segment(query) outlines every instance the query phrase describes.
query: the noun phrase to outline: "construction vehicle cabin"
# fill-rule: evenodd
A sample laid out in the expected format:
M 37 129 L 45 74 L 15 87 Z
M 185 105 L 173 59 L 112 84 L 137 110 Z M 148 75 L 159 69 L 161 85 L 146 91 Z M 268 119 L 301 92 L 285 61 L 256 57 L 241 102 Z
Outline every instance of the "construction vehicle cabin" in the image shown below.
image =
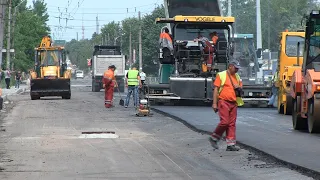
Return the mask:
M 242 80 L 243 88 L 243 99 L 245 103 L 255 107 L 262 106 L 267 106 L 267 104 L 271 95 L 271 87 L 266 86 L 262 81 L 262 77 L 258 77 L 260 69 L 260 65 L 258 61 L 259 53 L 256 49 L 254 45 L 254 38 L 253 34 L 234 34 L 234 43 L 232 43 L 233 51 L 233 57 L 240 61 L 241 68 L 238 72 Z
M 45 96 L 62 96 L 63 99 L 70 99 L 71 97 L 70 81 L 71 75 L 71 71 L 67 70 L 66 57 L 65 50 L 63 46 L 53 46 L 50 36 L 45 36 L 42 40 L 39 47 L 35 48 L 35 64 L 34 69 L 31 73 L 30 91 L 30 95 L 32 100 L 38 99 Z
M 290 95 L 290 85 L 293 73 L 296 70 L 300 70 L 303 62 L 303 56 L 302 58 L 303 53 L 304 43 L 305 32 L 301 31 L 297 32 L 290 32 L 286 31 L 280 33 L 280 44 L 279 51 L 278 66 L 277 70 L 278 74 L 278 81 L 275 83 L 278 88 L 278 102 L 277 106 L 278 110 L 278 113 L 288 115 L 292 114 L 292 99 Z M 298 53 L 301 55 L 298 57 Z M 299 50 L 297 49 L 299 45 Z
M 150 85 L 150 89 L 148 97 L 152 100 L 179 100 L 183 99 L 194 100 L 212 100 L 212 84 L 213 79 L 217 73 L 226 69 L 228 60 L 230 56 L 230 47 L 233 36 L 232 26 L 235 20 L 234 17 L 208 16 L 186 16 L 178 15 L 172 18 L 157 18 L 155 23 L 168 23 L 173 24 L 171 29 L 174 46 L 174 50 L 171 56 L 163 56 L 164 48 L 160 47 L 159 61 L 161 65 L 159 71 L 161 83 L 157 85 Z M 193 40 L 198 37 L 199 34 L 210 39 L 209 34 L 215 31 L 219 34 L 219 39 L 217 47 L 217 55 L 214 59 L 211 72 L 206 72 L 204 66 L 203 66 L 206 61 L 205 56 L 209 55 L 204 53 L 201 44 Z
M 319 133 L 320 131 L 320 67 L 320 14 L 318 10 L 312 12 L 306 17 L 305 32 L 304 50 L 303 57 L 303 63 L 301 69 L 296 69 L 293 74 L 292 79 L 290 86 L 290 94 L 293 99 L 292 112 L 292 116 L 293 128 L 296 130 L 307 130 L 311 133 Z M 300 56 L 298 53 L 298 57 Z

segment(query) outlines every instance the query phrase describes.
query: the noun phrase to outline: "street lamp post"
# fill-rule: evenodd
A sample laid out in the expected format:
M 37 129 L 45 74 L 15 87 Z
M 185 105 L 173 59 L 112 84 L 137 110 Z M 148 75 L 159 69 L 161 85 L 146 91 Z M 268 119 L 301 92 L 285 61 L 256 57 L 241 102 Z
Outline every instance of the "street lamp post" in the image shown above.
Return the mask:
M 114 45 L 116 45 L 117 39 L 121 37 L 122 36 L 117 36 L 119 37 L 114 38 Z

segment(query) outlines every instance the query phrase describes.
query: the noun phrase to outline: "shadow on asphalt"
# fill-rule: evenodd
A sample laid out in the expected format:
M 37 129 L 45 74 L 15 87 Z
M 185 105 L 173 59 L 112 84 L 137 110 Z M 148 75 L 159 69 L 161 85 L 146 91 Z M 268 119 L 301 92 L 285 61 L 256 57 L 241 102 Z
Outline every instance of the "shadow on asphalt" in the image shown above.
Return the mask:
M 193 107 L 191 106 L 204 107 L 211 107 L 212 105 L 212 101 L 204 102 L 205 101 L 188 100 L 183 100 L 175 101 L 177 100 L 172 100 L 169 102 L 163 102 L 165 103 L 159 102 L 154 103 L 156 102 L 151 101 L 151 105 L 156 106 L 188 106 Z M 272 108 L 265 106 L 258 106 L 246 104 L 247 105 L 245 105 L 239 108 L 255 108 L 264 109 L 277 110 L 277 108 Z

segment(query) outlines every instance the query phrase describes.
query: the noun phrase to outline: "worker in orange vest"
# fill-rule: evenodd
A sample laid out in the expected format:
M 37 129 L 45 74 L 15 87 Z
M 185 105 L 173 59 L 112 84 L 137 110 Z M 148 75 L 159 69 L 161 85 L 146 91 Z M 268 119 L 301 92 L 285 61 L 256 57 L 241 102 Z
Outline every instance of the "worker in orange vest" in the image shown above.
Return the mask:
M 163 50 L 164 57 L 167 57 L 173 54 L 173 47 L 172 38 L 170 34 L 169 35 L 169 30 L 166 26 L 163 30 L 163 31 L 160 35 L 159 42 L 160 46 Z M 165 49 L 168 48 L 168 50 Z
M 116 68 L 114 65 L 112 65 L 107 68 L 109 69 L 105 71 L 103 77 L 103 87 L 105 90 L 105 107 L 108 108 L 112 107 L 112 103 L 114 90 L 115 84 L 115 79 L 114 72 Z
M 226 132 L 227 151 L 239 151 L 240 149 L 239 147 L 235 146 L 236 142 L 236 128 L 237 110 L 238 106 L 242 106 L 244 103 L 241 97 L 242 95 L 242 84 L 240 76 L 237 73 L 240 67 L 240 62 L 234 59 L 229 64 L 228 69 L 219 73 L 216 77 L 214 84 L 213 103 L 212 107 L 215 112 L 219 112 L 220 119 L 220 123 L 218 125 L 215 130 L 209 138 L 209 140 L 212 146 L 217 149 L 218 147 L 217 143 L 221 138 L 224 132 Z
M 196 41 L 200 41 L 203 47 L 204 47 L 204 51 L 207 55 L 204 56 L 207 57 L 206 65 L 207 67 L 207 71 L 210 72 L 212 68 L 213 58 L 213 48 L 208 38 L 204 37 L 200 34 L 199 34 L 197 38 L 193 40 Z
M 210 34 L 211 38 L 213 42 L 213 44 L 216 48 L 217 45 L 217 42 L 219 38 L 216 31 L 214 31 L 214 32 Z

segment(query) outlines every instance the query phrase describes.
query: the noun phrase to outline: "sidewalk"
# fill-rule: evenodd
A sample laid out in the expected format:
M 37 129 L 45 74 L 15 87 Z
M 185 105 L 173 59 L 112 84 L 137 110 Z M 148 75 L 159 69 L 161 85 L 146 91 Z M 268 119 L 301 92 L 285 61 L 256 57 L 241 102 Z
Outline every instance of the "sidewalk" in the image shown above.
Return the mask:
M 19 94 L 25 92 L 28 88 L 29 87 L 26 82 L 22 82 L 20 85 L 19 89 L 16 89 L 13 85 L 10 89 L 2 88 L 2 94 L 3 102 L 7 101 L 8 96 Z

